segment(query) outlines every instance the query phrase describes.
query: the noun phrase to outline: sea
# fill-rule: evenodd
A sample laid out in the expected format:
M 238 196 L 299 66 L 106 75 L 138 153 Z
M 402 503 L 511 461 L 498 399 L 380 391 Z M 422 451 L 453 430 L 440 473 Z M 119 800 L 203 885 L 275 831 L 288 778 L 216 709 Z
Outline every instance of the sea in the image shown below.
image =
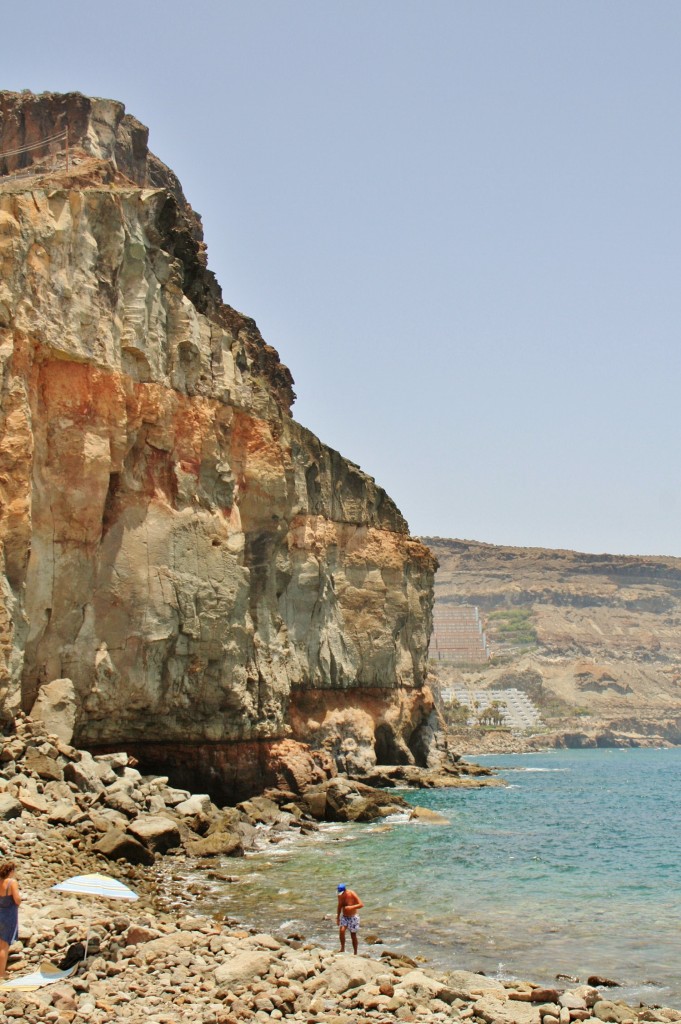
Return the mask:
M 225 859 L 220 867 L 239 879 L 229 882 L 214 880 L 202 910 L 228 915 L 280 936 L 297 935 L 336 949 L 336 887 L 341 881 L 357 891 L 365 905 L 361 915 L 360 951 L 376 957 L 384 950 L 403 953 L 431 969 L 480 971 L 501 979 L 521 979 L 564 987 L 595 974 L 619 983 L 610 998 L 681 1008 L 681 748 L 664 749 L 599 749 L 511 755 L 470 756 L 466 760 L 496 768 L 506 787 L 397 791 L 412 804 L 436 810 L 448 824 L 409 821 L 406 814 L 373 824 L 326 824 L 306 838 L 285 836 L 279 844 L 239 861 Z

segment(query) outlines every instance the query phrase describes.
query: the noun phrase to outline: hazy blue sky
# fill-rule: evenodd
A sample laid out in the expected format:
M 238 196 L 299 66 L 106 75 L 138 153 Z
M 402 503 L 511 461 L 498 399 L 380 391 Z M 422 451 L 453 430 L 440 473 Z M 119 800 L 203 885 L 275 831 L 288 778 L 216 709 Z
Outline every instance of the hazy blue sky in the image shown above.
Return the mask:
M 667 0 L 265 0 L 26 2 L 2 6 L 2 88 L 84 92 L 118 99 L 150 128 L 150 147 L 179 174 L 189 201 L 203 216 L 211 266 L 222 285 L 225 301 L 255 318 L 266 340 L 275 346 L 296 380 L 295 417 L 377 479 L 395 499 L 415 533 L 592 551 L 681 555 L 681 372 L 681 2 Z

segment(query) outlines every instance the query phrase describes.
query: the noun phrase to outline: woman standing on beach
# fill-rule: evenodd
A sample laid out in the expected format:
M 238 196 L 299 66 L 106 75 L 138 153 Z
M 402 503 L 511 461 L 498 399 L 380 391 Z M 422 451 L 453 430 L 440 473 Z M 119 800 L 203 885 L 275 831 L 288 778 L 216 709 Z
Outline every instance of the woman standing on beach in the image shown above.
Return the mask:
M 8 861 L 0 865 L 0 979 L 5 976 L 10 945 L 16 940 L 18 933 L 18 908 L 21 902 L 17 881 L 14 877 L 16 868 L 14 862 Z

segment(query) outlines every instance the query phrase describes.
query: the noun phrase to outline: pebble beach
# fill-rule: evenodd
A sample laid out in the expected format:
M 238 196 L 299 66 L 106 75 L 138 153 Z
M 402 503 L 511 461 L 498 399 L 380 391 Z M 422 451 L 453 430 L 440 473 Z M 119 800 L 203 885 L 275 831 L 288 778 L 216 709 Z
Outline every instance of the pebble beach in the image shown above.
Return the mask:
M 17 878 L 22 896 L 19 940 L 11 949 L 7 981 L 29 974 L 47 962 L 58 966 L 69 947 L 88 938 L 88 956 L 70 977 L 29 992 L 0 989 L 0 1021 L 34 1024 L 88 1021 L 97 1024 L 119 1021 L 150 1024 L 231 1024 L 277 1020 L 326 1024 L 386 1024 L 397 1021 L 471 1021 L 475 1024 L 568 1024 L 572 1021 L 600 1022 L 681 1021 L 681 1011 L 671 1008 L 627 1005 L 605 979 L 590 979 L 590 984 L 559 983 L 554 990 L 525 981 L 504 981 L 463 970 L 442 973 L 428 969 L 414 956 L 360 945 L 359 957 L 307 941 L 303 934 L 274 937 L 235 919 L 198 914 L 201 881 L 219 878 L 227 885 L 240 860 L 213 853 L 188 853 L 194 836 L 179 810 L 193 795 L 169 789 L 166 779 L 135 778 L 135 771 L 120 758 L 104 793 L 88 790 L 83 781 L 91 756 L 60 745 L 54 737 L 37 734 L 27 721 L 3 749 L 1 853 L 17 863 Z M 144 864 L 102 854 L 99 828 L 112 817 L 107 790 L 120 799 L 125 778 L 132 784 L 125 792 L 137 794 L 136 821 L 143 819 L 141 801 L 159 815 L 162 803 L 169 822 L 183 835 L 183 843 L 165 851 L 152 848 L 163 830 L 147 828 Z M 95 871 L 110 874 L 140 896 L 135 902 L 59 893 L 51 887 L 69 876 Z M 242 830 L 264 844 L 278 841 L 283 822 L 259 828 L 242 820 Z M 76 781 L 44 780 L 48 765 L 37 760 L 39 755 L 58 764 Z M 93 759 L 105 779 L 114 762 Z M 80 777 L 66 765 L 82 765 Z M 196 827 L 197 814 L 185 815 Z M 135 834 L 145 837 L 139 823 Z

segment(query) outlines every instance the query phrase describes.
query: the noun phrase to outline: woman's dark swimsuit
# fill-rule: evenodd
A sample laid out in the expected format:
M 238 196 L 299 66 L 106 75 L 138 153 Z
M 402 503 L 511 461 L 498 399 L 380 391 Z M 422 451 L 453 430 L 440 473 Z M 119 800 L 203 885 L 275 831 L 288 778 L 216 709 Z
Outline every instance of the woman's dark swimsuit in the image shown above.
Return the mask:
M 0 898 L 0 939 L 10 945 L 15 942 L 18 934 L 18 907 L 12 895 L 7 895 Z

